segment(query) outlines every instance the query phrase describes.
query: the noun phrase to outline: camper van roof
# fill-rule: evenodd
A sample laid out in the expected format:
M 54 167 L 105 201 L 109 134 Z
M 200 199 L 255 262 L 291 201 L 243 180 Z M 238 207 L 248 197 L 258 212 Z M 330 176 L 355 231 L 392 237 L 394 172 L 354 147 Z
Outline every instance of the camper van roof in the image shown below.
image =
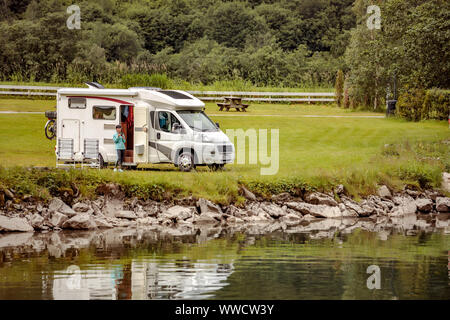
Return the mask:
M 75 95 L 96 96 L 137 96 L 138 93 L 137 90 L 121 89 L 101 89 L 90 87 L 92 88 L 62 88 L 57 90 L 58 94 L 63 95 Z
M 148 102 L 156 107 L 166 107 L 174 109 L 202 109 L 205 105 L 201 100 L 184 91 L 178 90 L 162 90 L 158 88 L 149 88 L 147 87 L 143 88 L 115 89 L 103 89 L 92 87 L 89 88 L 62 88 L 57 91 L 59 95 L 68 96 L 77 96 L 108 97 L 112 96 L 119 97 L 132 97 L 143 100 Z
M 156 107 L 163 107 L 177 109 L 202 109 L 205 105 L 202 101 L 188 93 L 184 91 L 178 90 L 147 90 L 139 90 L 139 97 L 144 100 L 148 101 L 148 102 Z

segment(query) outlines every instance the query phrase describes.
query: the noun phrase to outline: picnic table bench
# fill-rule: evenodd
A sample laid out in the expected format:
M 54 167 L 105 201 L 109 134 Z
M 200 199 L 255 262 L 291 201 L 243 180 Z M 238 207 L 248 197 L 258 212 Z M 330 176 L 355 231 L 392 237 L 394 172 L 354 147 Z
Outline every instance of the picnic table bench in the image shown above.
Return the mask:
M 243 104 L 242 102 L 242 98 L 238 97 L 224 97 L 224 102 L 222 103 L 216 103 L 219 107 L 219 111 L 223 111 L 225 108 L 225 111 L 229 111 L 231 108 L 235 108 L 238 112 L 240 111 L 245 112 L 249 105 L 250 104 Z

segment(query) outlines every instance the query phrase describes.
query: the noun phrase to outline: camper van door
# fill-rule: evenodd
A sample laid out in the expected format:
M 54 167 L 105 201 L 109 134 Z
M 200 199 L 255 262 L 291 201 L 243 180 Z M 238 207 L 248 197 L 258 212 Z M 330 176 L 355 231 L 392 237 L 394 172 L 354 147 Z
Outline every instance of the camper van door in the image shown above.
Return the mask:
M 175 150 L 179 142 L 186 139 L 186 131 L 177 117 L 175 113 L 169 110 L 157 109 L 155 113 L 155 123 L 156 139 L 154 145 L 157 149 L 160 162 L 170 162 L 174 160 L 173 158 Z
M 77 119 L 63 119 L 62 122 L 62 138 L 71 139 L 73 139 L 74 152 L 76 153 L 80 151 L 80 121 Z
M 149 149 L 148 142 L 149 116 L 148 108 L 145 106 L 139 106 L 139 104 L 134 107 L 134 163 L 147 163 L 149 154 L 148 147 Z

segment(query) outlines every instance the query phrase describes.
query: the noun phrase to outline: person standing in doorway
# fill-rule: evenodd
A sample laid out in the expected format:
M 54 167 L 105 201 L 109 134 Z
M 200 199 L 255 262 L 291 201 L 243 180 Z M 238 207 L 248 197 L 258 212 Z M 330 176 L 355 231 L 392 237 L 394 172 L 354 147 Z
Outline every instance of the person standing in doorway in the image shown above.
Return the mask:
M 123 172 L 122 167 L 122 163 L 124 158 L 125 152 L 125 144 L 126 140 L 124 134 L 123 134 L 121 125 L 117 125 L 116 128 L 116 132 L 113 137 L 113 140 L 115 144 L 115 148 L 117 153 L 117 159 L 116 164 L 114 170 L 115 171 Z

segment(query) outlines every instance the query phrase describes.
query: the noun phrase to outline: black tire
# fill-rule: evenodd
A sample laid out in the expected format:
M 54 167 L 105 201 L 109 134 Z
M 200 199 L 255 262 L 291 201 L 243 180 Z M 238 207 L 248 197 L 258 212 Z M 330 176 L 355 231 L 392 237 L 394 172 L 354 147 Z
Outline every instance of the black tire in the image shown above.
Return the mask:
M 101 154 L 98 155 L 99 167 L 101 169 L 103 169 L 107 167 L 107 164 L 105 163 L 103 158 Z
M 45 111 L 45 118 L 46 116 L 49 120 L 53 120 L 57 118 L 57 112 L 55 111 Z M 56 106 L 55 107 L 56 109 Z
M 178 157 L 177 161 L 177 165 L 180 171 L 184 172 L 188 172 L 195 168 L 194 159 L 194 158 L 191 152 L 187 151 L 185 151 Z

